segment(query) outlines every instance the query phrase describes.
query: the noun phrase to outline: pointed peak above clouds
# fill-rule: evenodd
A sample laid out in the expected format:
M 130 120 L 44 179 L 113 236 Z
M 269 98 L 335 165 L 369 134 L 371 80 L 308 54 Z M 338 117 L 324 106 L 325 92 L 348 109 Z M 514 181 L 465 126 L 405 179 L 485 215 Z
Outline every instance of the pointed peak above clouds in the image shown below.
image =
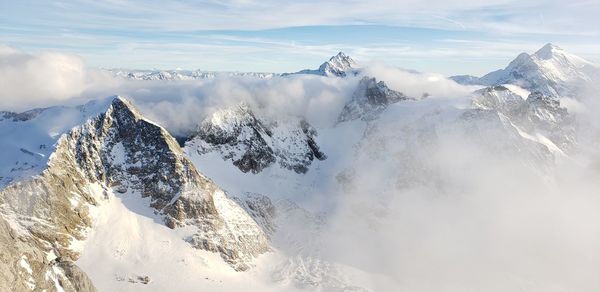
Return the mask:
M 349 56 L 344 53 L 345 52 L 340 51 L 337 55 L 333 56 L 327 61 L 320 65 L 318 69 L 307 69 L 299 71 L 300 72 L 282 74 L 283 76 L 287 75 L 304 74 L 308 74 L 324 76 L 333 77 L 345 77 L 348 73 L 352 73 L 355 75 L 357 71 L 360 67 L 356 61 Z
M 345 76 L 345 72 L 358 68 L 358 64 L 349 56 L 343 53 L 344 52 L 339 52 L 338 54 L 332 57 L 326 62 L 319 67 L 319 71 L 323 72 L 327 76 Z
M 524 53 L 519 54 L 514 60 L 510 62 L 506 68 L 489 73 L 480 78 L 464 78 L 464 76 L 456 76 L 450 78 L 460 83 L 476 84 L 489 86 L 507 84 L 514 84 L 532 92 L 539 92 L 546 95 L 559 96 L 570 96 L 574 94 L 573 90 L 574 86 L 583 82 L 590 80 L 590 76 L 597 73 L 599 67 L 588 61 L 580 57 L 570 53 L 551 43 L 548 43 L 532 54 Z
M 548 43 L 534 53 L 534 55 L 540 58 L 544 59 L 548 59 L 553 58 L 555 54 L 564 54 L 565 51 L 559 47 L 551 43 Z

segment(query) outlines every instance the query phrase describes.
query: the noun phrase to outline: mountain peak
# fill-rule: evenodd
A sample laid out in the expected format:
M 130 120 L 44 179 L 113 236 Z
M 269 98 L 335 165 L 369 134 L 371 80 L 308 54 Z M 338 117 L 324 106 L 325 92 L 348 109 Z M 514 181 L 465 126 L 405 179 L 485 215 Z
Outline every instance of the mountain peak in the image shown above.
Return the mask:
M 337 55 L 335 56 L 344 57 L 348 57 L 343 51 L 339 51 Z
M 563 50 L 559 47 L 551 43 L 548 43 L 545 45 L 536 52 L 535 51 L 534 55 L 541 59 L 547 60 L 552 58 L 557 54 L 564 53 L 564 50 Z
M 506 68 L 489 73 L 482 77 L 476 80 L 479 84 L 489 86 L 494 85 L 511 84 L 516 85 L 531 92 L 540 92 L 546 95 L 553 96 L 571 96 L 574 94 L 573 85 L 590 80 L 591 77 L 598 72 L 597 66 L 582 58 L 570 53 L 549 42 L 533 54 L 522 53 L 510 63 Z
M 364 120 L 373 120 L 391 104 L 404 100 L 410 99 L 402 93 L 389 89 L 383 81 L 377 81 L 376 78 L 365 76 L 359 82 L 357 88 L 353 94 L 352 100 L 345 105 L 341 113 L 338 117 L 338 122 L 343 122 L 353 120 L 360 118 Z
M 338 54 L 332 57 L 326 62 L 321 65 L 318 70 L 322 75 L 327 76 L 335 76 L 342 77 L 346 76 L 346 72 L 358 68 L 357 63 L 350 57 L 344 53 L 340 51 Z
M 111 105 L 113 109 L 130 115 L 137 120 L 140 119 L 144 119 L 144 118 L 137 108 L 136 108 L 130 100 L 124 97 L 119 95 L 116 95 L 109 98 L 113 101 L 111 101 Z
M 351 57 L 344 53 L 344 52 L 341 51 L 336 54 L 336 55 L 331 57 L 328 61 L 323 64 L 322 66 L 329 63 L 329 64 L 336 63 L 344 63 L 348 65 L 354 66 L 356 65 L 356 61 L 354 61 Z
M 327 61 L 321 64 L 318 69 L 307 69 L 299 71 L 295 73 L 286 73 L 282 76 L 297 74 L 309 74 L 325 76 L 345 77 L 347 72 L 351 71 L 356 75 L 357 70 L 359 67 L 357 62 L 340 50 L 335 56 L 333 56 Z
M 115 95 L 108 98 L 109 99 L 111 100 L 111 104 L 115 105 L 118 104 L 122 104 L 127 106 L 128 107 L 133 107 L 133 106 L 129 100 L 125 97 L 119 95 Z

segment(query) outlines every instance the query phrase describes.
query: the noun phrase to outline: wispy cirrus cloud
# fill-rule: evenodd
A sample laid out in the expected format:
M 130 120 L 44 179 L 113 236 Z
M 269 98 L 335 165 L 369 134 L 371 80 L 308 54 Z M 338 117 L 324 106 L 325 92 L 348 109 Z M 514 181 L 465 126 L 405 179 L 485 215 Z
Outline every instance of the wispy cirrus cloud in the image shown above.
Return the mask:
M 598 50 L 600 31 L 596 24 L 596 16 L 600 11 L 599 1 L 576 0 L 566 3 L 556 0 L 533 0 L 525 1 L 503 0 L 481 1 L 470 0 L 428 1 L 406 0 L 400 1 L 382 0 L 368 1 L 261 1 L 151 1 L 131 0 L 87 1 L 26 1 L 0 3 L 4 12 L 0 16 L 0 42 L 32 51 L 49 48 L 82 55 L 91 65 L 105 67 L 166 68 L 285 72 L 318 65 L 324 59 L 340 50 L 345 51 L 369 62 L 375 60 L 390 62 L 394 65 L 425 71 L 437 71 L 446 74 L 480 74 L 501 67 L 521 51 L 531 51 L 547 42 L 553 42 L 594 61 L 600 60 Z M 447 42 L 448 38 L 465 42 Z M 450 55 L 454 60 L 441 59 Z

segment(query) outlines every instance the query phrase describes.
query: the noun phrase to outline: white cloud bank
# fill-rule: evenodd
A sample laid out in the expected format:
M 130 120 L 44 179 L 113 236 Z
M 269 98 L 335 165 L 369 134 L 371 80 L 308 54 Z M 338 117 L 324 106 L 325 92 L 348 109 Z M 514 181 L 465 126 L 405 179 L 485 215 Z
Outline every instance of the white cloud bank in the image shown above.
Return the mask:
M 0 45 L 0 108 L 4 110 L 21 110 L 33 107 L 47 106 L 67 101 L 77 96 L 92 85 L 100 82 L 103 78 L 101 73 L 87 68 L 83 60 L 77 56 L 55 52 L 44 52 L 29 54 L 7 46 Z
M 82 59 L 77 56 L 53 52 L 26 53 L 7 46 L 0 46 L 0 110 L 22 111 L 36 107 L 83 103 L 87 100 L 107 97 L 113 95 L 122 95 L 132 98 L 148 117 L 162 124 L 177 135 L 182 134 L 194 128 L 201 119 L 218 108 L 229 106 L 242 102 L 247 103 L 265 115 L 294 116 L 303 116 L 317 126 L 331 125 L 335 120 L 340 110 L 350 97 L 360 77 L 350 78 L 326 78 L 310 75 L 298 75 L 281 78 L 263 79 L 248 77 L 234 77 L 218 76 L 212 79 L 185 81 L 142 81 L 128 80 L 112 77 L 107 72 L 87 67 Z M 419 97 L 426 93 L 438 97 L 465 97 L 473 88 L 462 86 L 437 74 L 411 72 L 382 65 L 374 65 L 366 68 L 364 75 L 373 76 L 386 82 L 390 88 L 400 91 L 410 96 Z

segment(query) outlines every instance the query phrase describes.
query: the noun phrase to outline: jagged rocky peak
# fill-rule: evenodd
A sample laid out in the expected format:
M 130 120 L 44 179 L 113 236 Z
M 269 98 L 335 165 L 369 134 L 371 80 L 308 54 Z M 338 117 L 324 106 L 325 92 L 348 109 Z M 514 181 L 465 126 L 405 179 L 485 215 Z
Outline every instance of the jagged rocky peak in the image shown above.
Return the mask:
M 320 65 L 319 69 L 306 69 L 295 73 L 291 73 L 281 74 L 284 76 L 288 75 L 301 74 L 309 74 L 332 77 L 345 77 L 349 74 L 355 75 L 359 73 L 358 72 L 359 67 L 358 63 L 349 56 L 342 52 L 339 52 L 338 54 L 332 57 L 327 61 Z
M 230 160 L 243 172 L 257 173 L 270 166 L 276 164 L 286 169 L 292 170 L 298 173 L 304 173 L 308 171 L 309 167 L 315 159 L 322 160 L 326 159 L 325 154 L 320 151 L 315 139 L 317 132 L 308 122 L 301 118 L 288 118 L 280 120 L 270 119 L 256 115 L 247 104 L 241 104 L 232 107 L 219 110 L 208 117 L 200 124 L 197 131 L 185 145 L 186 150 L 191 154 L 202 155 L 211 152 L 218 152 L 224 160 Z
M 172 228 L 183 226 L 195 228 L 199 231 L 188 239 L 191 244 L 198 248 L 221 253 L 222 257 L 236 269 L 241 270 L 247 269 L 252 258 L 269 250 L 266 238 L 258 225 L 236 204 L 225 196 L 224 192 L 210 180 L 198 172 L 194 166 L 186 157 L 175 139 L 163 128 L 144 118 L 128 100 L 117 96 L 108 111 L 80 128 L 73 131 L 68 143 L 75 153 L 80 166 L 92 181 L 99 181 L 118 192 L 150 198 L 150 206 L 163 216 L 166 225 Z
M 376 78 L 365 76 L 359 82 L 357 88 L 354 92 L 351 99 L 344 107 L 338 119 L 338 122 L 348 121 L 357 119 L 370 120 L 375 118 L 391 104 L 404 100 L 410 99 L 406 95 L 388 88 L 384 81 L 377 82 Z
M 344 77 L 346 76 L 346 72 L 354 70 L 358 67 L 357 63 L 351 58 L 342 52 L 340 52 L 335 56 L 331 57 L 328 61 L 324 63 L 319 67 L 319 71 L 323 73 L 323 75 L 328 76 L 333 76 Z
M 139 197 L 141 202 L 149 202 L 149 207 L 154 208 L 156 214 L 170 228 L 186 227 L 187 240 L 193 247 L 219 253 L 224 260 L 237 270 L 244 270 L 249 268 L 254 257 L 269 250 L 269 245 L 265 234 L 252 218 L 220 188 L 200 173 L 186 157 L 175 139 L 162 127 L 148 120 L 126 98 L 114 97 L 108 104 L 96 103 L 77 108 L 77 112 L 93 112 L 102 108 L 101 112 L 62 135 L 56 143 L 43 171 L 30 179 L 17 181 L 0 190 L 0 217 L 12 222 L 12 232 L 20 235 L 17 239 L 36 251 L 55 254 L 56 261 L 49 263 L 30 257 L 31 264 L 51 269 L 54 275 L 71 275 L 83 280 L 79 272 L 68 261 L 75 261 L 80 255 L 71 243 L 86 239 L 87 230 L 94 224 L 90 211 L 109 199 L 108 193 L 114 192 L 121 196 Z M 73 285 L 88 285 L 74 280 Z M 28 123 L 18 123 L 24 127 Z

